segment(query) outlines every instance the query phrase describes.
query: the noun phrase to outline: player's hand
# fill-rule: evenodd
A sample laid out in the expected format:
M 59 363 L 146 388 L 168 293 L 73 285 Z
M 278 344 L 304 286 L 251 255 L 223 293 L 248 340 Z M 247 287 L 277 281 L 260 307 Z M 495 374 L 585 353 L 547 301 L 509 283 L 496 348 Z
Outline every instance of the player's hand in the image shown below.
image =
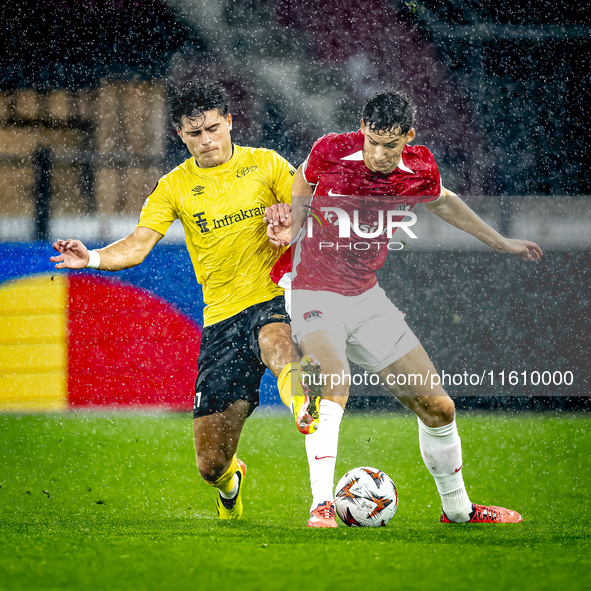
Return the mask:
M 291 226 L 292 222 L 291 213 L 291 208 L 289 204 L 279 203 L 273 205 L 265 210 L 263 221 L 267 226 L 267 234 L 271 243 L 275 246 L 280 247 L 288 246 L 291 240 Z
M 266 208 L 262 223 L 269 225 L 291 227 L 291 205 L 284 203 L 278 203 L 273 205 L 270 207 Z
M 275 246 L 280 247 L 284 247 L 289 245 L 291 240 L 291 228 L 282 226 L 275 226 L 272 224 L 267 225 L 267 235 L 271 243 Z
M 58 240 L 51 245 L 59 254 L 59 256 L 50 257 L 50 261 L 56 263 L 55 268 L 60 269 L 66 268 L 71 269 L 81 269 L 86 267 L 89 261 L 89 252 L 85 245 L 80 240 Z
M 543 251 L 536 243 L 522 239 L 505 239 L 505 243 L 501 247 L 497 249 L 497 252 L 513 254 L 525 261 L 530 261 L 534 262 L 540 260 L 543 255 Z

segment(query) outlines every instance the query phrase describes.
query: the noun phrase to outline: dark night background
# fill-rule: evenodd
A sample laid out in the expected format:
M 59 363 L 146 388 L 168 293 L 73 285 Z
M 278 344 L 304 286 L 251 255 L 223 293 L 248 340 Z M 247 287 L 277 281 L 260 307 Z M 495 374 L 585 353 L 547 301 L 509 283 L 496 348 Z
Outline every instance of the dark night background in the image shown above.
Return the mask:
M 233 91 L 235 108 L 247 142 L 262 141 L 298 163 L 319 133 L 318 116 L 311 105 L 309 119 L 293 112 L 291 101 L 306 101 L 306 89 L 298 88 L 293 98 L 253 85 L 247 60 L 240 68 L 241 58 L 257 56 L 285 60 L 284 77 L 291 78 L 289 67 L 299 63 L 313 89 L 312 93 L 337 91 L 343 95 L 336 119 L 328 123 L 334 131 L 342 131 L 357 126 L 359 109 L 368 92 L 391 82 L 409 89 L 419 104 L 419 138 L 432 148 L 456 188 L 465 194 L 518 195 L 591 195 L 589 82 L 591 47 L 591 9 L 587 3 L 511 0 L 477 2 L 448 0 L 433 2 L 372 0 L 361 5 L 350 0 L 307 2 L 300 0 L 241 0 L 225 5 L 213 27 L 232 34 L 205 34 L 183 9 L 189 2 L 114 0 L 51 0 L 11 2 L 2 1 L 0 88 L 76 88 L 97 85 L 101 79 L 166 78 L 171 85 L 197 72 L 222 77 Z M 178 145 L 169 141 L 169 161 L 178 158 Z
M 591 103 L 589 99 L 591 64 L 591 4 L 520 0 L 475 1 L 443 0 L 433 2 L 372 0 L 361 3 L 350 0 L 242 0 L 220 3 L 215 15 L 195 13 L 200 4 L 186 0 L 108 0 L 47 0 L 1 1 L 0 91 L 32 88 L 41 93 L 59 88 L 76 89 L 98 86 L 102 81 L 164 79 L 168 88 L 199 74 L 225 82 L 232 95 L 236 138 L 239 143 L 272 147 L 297 165 L 304 159 L 315 139 L 326 132 L 355 130 L 363 102 L 372 93 L 390 83 L 408 89 L 418 104 L 418 142 L 427 144 L 437 157 L 445 183 L 473 203 L 482 196 L 510 196 L 515 204 L 523 196 L 572 196 L 584 204 L 591 194 Z M 579 372 L 576 385 L 561 392 L 571 397 L 589 392 L 589 253 L 555 250 L 536 268 L 489 253 L 409 253 L 390 258 L 379 279 L 401 309 L 409 311 L 409 320 L 438 367 L 460 372 L 464 367 L 563 370 L 573 366 Z M 470 403 L 528 408 L 549 403 L 524 398 L 541 392 L 527 387 L 500 398 Z M 170 129 L 166 144 L 165 166 L 173 166 L 187 156 Z M 553 406 L 573 406 L 573 399 L 564 396 L 553 399 Z M 352 406 L 368 407 L 369 401 L 360 399 Z M 519 360 L 519 367 L 511 367 L 510 360 Z

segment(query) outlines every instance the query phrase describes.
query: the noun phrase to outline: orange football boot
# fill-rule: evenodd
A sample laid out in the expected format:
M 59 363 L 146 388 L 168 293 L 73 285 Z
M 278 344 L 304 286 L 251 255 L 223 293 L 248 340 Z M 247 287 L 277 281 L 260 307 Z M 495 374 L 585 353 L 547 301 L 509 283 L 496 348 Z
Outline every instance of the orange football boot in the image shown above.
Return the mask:
M 517 512 L 500 507 L 494 506 L 488 506 L 473 504 L 473 511 L 470 520 L 462 523 L 522 523 L 522 516 Z M 455 523 L 448 519 L 443 511 L 440 518 L 440 523 Z
M 307 523 L 307 527 L 324 528 L 337 528 L 336 515 L 332 501 L 327 501 L 320 504 L 311 512 L 310 517 Z

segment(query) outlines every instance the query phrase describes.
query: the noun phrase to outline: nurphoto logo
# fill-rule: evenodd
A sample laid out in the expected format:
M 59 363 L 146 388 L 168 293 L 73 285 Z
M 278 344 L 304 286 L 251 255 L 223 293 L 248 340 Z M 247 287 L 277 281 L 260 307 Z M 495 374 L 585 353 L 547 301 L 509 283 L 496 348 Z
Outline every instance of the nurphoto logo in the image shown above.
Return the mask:
M 390 240 L 395 230 L 399 228 L 412 239 L 419 238 L 410 228 L 417 222 L 417 215 L 403 208 L 407 206 L 398 206 L 402 209 L 383 211 L 377 211 L 377 219 L 371 223 L 360 222 L 360 211 L 354 210 L 352 222 L 350 216 L 344 209 L 337 207 L 323 207 L 319 209 L 323 213 L 322 218 L 310 211 L 307 220 L 307 237 L 312 239 L 314 231 L 314 219 L 318 222 L 321 228 L 325 228 L 322 219 L 328 224 L 338 228 L 338 237 L 346 239 L 353 236 L 365 240 L 375 239 L 384 236 Z M 366 242 L 354 242 L 352 246 L 356 250 L 369 250 L 373 244 L 377 249 L 385 243 L 377 241 L 372 243 Z M 342 244 L 331 242 L 319 242 L 319 249 L 328 248 L 344 248 L 351 249 L 351 244 Z M 399 242 L 388 242 L 388 250 L 402 250 L 405 246 Z M 368 212 L 361 212 L 366 216 Z

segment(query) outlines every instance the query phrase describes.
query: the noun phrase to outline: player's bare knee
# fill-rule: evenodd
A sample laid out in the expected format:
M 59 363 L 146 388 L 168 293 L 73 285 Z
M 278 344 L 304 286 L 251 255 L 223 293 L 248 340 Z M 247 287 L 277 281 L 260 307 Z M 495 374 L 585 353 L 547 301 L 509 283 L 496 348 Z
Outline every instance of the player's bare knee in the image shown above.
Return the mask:
M 455 406 L 453 401 L 450 397 L 446 396 L 444 397 L 435 397 L 431 399 L 432 403 L 429 409 L 429 414 L 433 424 L 430 426 L 437 427 L 441 427 L 452 423 L 455 417 Z

